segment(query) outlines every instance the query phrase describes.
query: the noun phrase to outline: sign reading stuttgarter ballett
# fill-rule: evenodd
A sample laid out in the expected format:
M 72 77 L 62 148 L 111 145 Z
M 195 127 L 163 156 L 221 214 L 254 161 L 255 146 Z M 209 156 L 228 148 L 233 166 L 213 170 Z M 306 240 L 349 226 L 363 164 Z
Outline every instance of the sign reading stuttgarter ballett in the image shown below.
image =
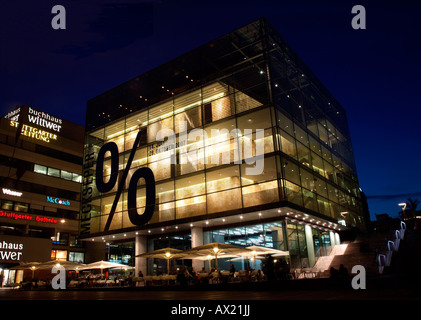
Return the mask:
M 157 132 L 155 141 L 164 142 L 153 148 L 153 153 L 170 152 L 171 164 L 177 164 L 176 149 L 178 149 L 180 164 L 190 163 L 194 165 L 200 162 L 206 164 L 228 164 L 232 161 L 236 164 L 246 163 L 252 166 L 246 168 L 246 175 L 258 175 L 262 173 L 264 168 L 264 129 L 256 129 L 254 134 L 252 129 L 244 129 L 243 132 L 238 128 L 230 130 L 226 129 L 212 129 L 209 137 L 206 131 L 200 128 L 193 129 L 187 135 L 187 121 L 179 122 L 180 131 L 177 142 L 176 134 L 170 129 L 163 129 Z M 117 144 L 113 141 L 105 143 L 98 152 L 86 152 L 84 158 L 84 169 L 82 191 L 81 234 L 89 233 L 92 196 L 95 190 L 101 193 L 107 193 L 117 186 L 117 190 L 104 230 L 108 232 L 137 149 L 140 145 L 142 135 L 146 135 L 146 130 L 139 130 L 133 145 L 125 167 L 121 175 L 119 173 L 119 152 Z M 139 226 L 147 223 L 152 218 L 156 203 L 155 177 L 153 171 L 147 167 L 136 169 L 130 179 L 128 189 L 128 215 L 131 223 Z M 146 203 L 144 212 L 140 215 L 137 210 L 136 195 L 137 187 L 139 179 L 144 179 L 146 186 Z M 111 173 L 108 181 L 104 182 L 104 162 L 106 154 L 111 155 Z M 209 159 L 203 157 L 203 147 L 218 143 L 216 150 Z M 231 159 L 230 137 L 234 138 L 235 146 L 234 159 Z M 92 169 L 96 163 L 96 169 L 94 173 Z M 197 142 L 198 138 L 201 142 L 199 147 Z

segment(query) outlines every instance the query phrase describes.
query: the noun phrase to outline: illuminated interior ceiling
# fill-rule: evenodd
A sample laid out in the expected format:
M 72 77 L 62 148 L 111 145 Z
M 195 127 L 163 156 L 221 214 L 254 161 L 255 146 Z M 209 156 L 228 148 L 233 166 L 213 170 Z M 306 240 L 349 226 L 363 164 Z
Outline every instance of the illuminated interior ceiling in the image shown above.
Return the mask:
M 257 225 L 263 223 L 266 225 L 271 224 L 272 228 L 276 229 L 276 221 L 268 222 L 266 221 L 278 218 L 282 220 L 286 219 L 287 221 L 304 225 L 309 225 L 313 228 L 326 231 L 338 232 L 349 229 L 346 226 L 318 217 L 287 207 L 277 208 L 247 213 L 209 219 L 192 222 L 188 222 L 176 225 L 169 222 L 168 226 L 161 226 L 148 229 L 148 228 L 140 230 L 123 232 L 119 231 L 113 234 L 94 236 L 83 240 L 90 241 L 109 242 L 134 239 L 138 235 L 159 235 L 166 236 L 177 232 L 190 231 L 192 227 L 199 227 L 205 230 L 222 230 L 228 228 L 236 228 L 236 224 L 242 224 L 238 226 L 239 230 L 247 225 L 247 221 L 252 225 Z
M 197 89 L 189 93 L 178 96 L 175 97 L 175 107 L 174 109 L 173 98 L 169 99 L 154 106 L 149 107 L 150 118 L 148 121 L 145 116 L 147 109 L 142 110 L 135 113 L 126 120 L 118 120 L 107 125 L 106 126 L 106 131 L 107 139 L 113 138 L 125 133 L 135 130 L 142 126 L 146 126 L 151 123 L 174 115 L 178 113 L 214 100 L 226 95 L 227 89 L 227 85 L 220 82 L 215 82 L 200 89 Z M 90 135 L 100 139 L 104 139 L 104 127 L 89 134 Z M 177 106 L 177 100 L 181 99 L 188 103 L 187 105 Z M 154 113 L 153 111 L 158 109 L 162 110 L 166 110 L 165 113 L 160 114 L 160 112 Z M 203 100 L 202 97 L 202 92 L 203 94 Z

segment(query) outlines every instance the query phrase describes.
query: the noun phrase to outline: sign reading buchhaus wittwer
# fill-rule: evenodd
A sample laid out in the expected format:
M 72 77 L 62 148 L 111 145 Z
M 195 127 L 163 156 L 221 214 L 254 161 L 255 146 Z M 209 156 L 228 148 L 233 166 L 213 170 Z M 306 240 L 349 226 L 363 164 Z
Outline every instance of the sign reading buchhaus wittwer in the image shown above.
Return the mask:
M 153 272 L 156 266 L 133 255 L 168 246 L 184 249 L 215 241 L 236 244 L 242 246 L 256 245 L 274 248 L 288 252 L 286 258 L 291 267 L 312 267 L 319 256 L 328 254 L 334 245 L 339 243 L 338 231 L 351 227 L 364 228 L 360 193 L 345 110 L 265 19 L 260 19 L 139 76 L 88 101 L 80 229 L 83 238 L 102 243 L 132 245 L 133 252 L 126 262 L 145 272 Z M 108 258 L 124 261 L 123 256 L 116 254 Z

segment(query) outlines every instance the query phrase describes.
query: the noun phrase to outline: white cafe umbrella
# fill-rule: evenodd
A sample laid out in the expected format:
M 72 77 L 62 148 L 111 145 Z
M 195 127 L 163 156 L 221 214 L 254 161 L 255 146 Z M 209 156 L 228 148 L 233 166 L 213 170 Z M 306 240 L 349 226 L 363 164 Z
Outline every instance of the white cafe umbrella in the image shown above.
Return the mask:
M 117 267 L 123 268 L 128 266 L 124 264 L 123 264 L 106 261 L 101 260 L 101 261 L 94 262 L 89 264 L 87 264 L 79 268 L 79 270 L 87 270 L 101 269 L 119 268 Z
M 170 267 L 170 260 L 174 258 L 181 257 L 183 252 L 182 250 L 171 248 L 162 248 L 164 249 L 160 249 L 136 255 L 136 257 L 151 258 L 163 259 L 167 260 L 167 271 L 169 275 Z
M 32 270 L 36 269 L 37 266 L 41 264 L 41 262 L 23 262 L 18 265 L 10 268 L 10 270 L 15 270 L 32 269 Z
M 218 269 L 218 256 L 221 257 L 223 253 L 225 257 L 229 257 L 224 254 L 230 253 L 233 254 L 240 252 L 247 252 L 248 249 L 241 247 L 229 244 L 222 243 L 216 242 L 206 244 L 204 245 L 195 247 L 183 252 L 184 258 L 191 257 L 210 256 L 214 257 L 216 261 L 216 269 Z
M 36 265 L 35 264 L 35 268 L 39 270 L 50 270 L 54 267 L 60 267 L 58 266 L 64 267 L 65 270 L 81 270 L 79 269 L 85 265 L 78 263 L 69 261 L 53 260 L 50 261 L 43 262 Z
M 83 266 L 83 264 L 81 264 L 69 261 L 51 260 L 50 261 L 42 262 L 33 262 L 21 263 L 21 264 L 9 269 L 16 270 L 28 269 L 32 270 L 32 278 L 34 278 L 34 275 L 35 271 L 42 270 L 52 270 L 52 268 L 56 266 L 56 267 L 61 266 L 67 271 L 72 270 L 80 270 L 79 268 Z

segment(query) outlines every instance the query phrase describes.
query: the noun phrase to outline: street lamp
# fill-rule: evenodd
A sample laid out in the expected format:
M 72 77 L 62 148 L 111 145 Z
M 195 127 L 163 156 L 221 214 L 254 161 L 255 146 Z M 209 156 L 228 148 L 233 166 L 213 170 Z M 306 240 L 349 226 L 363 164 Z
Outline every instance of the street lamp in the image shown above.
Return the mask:
M 399 203 L 398 206 L 402 207 L 402 211 L 403 213 L 402 215 L 405 220 L 405 211 L 407 204 L 405 203 Z
M 340 212 L 340 213 L 344 219 L 345 227 L 346 225 L 346 215 L 350 213 L 348 212 Z

